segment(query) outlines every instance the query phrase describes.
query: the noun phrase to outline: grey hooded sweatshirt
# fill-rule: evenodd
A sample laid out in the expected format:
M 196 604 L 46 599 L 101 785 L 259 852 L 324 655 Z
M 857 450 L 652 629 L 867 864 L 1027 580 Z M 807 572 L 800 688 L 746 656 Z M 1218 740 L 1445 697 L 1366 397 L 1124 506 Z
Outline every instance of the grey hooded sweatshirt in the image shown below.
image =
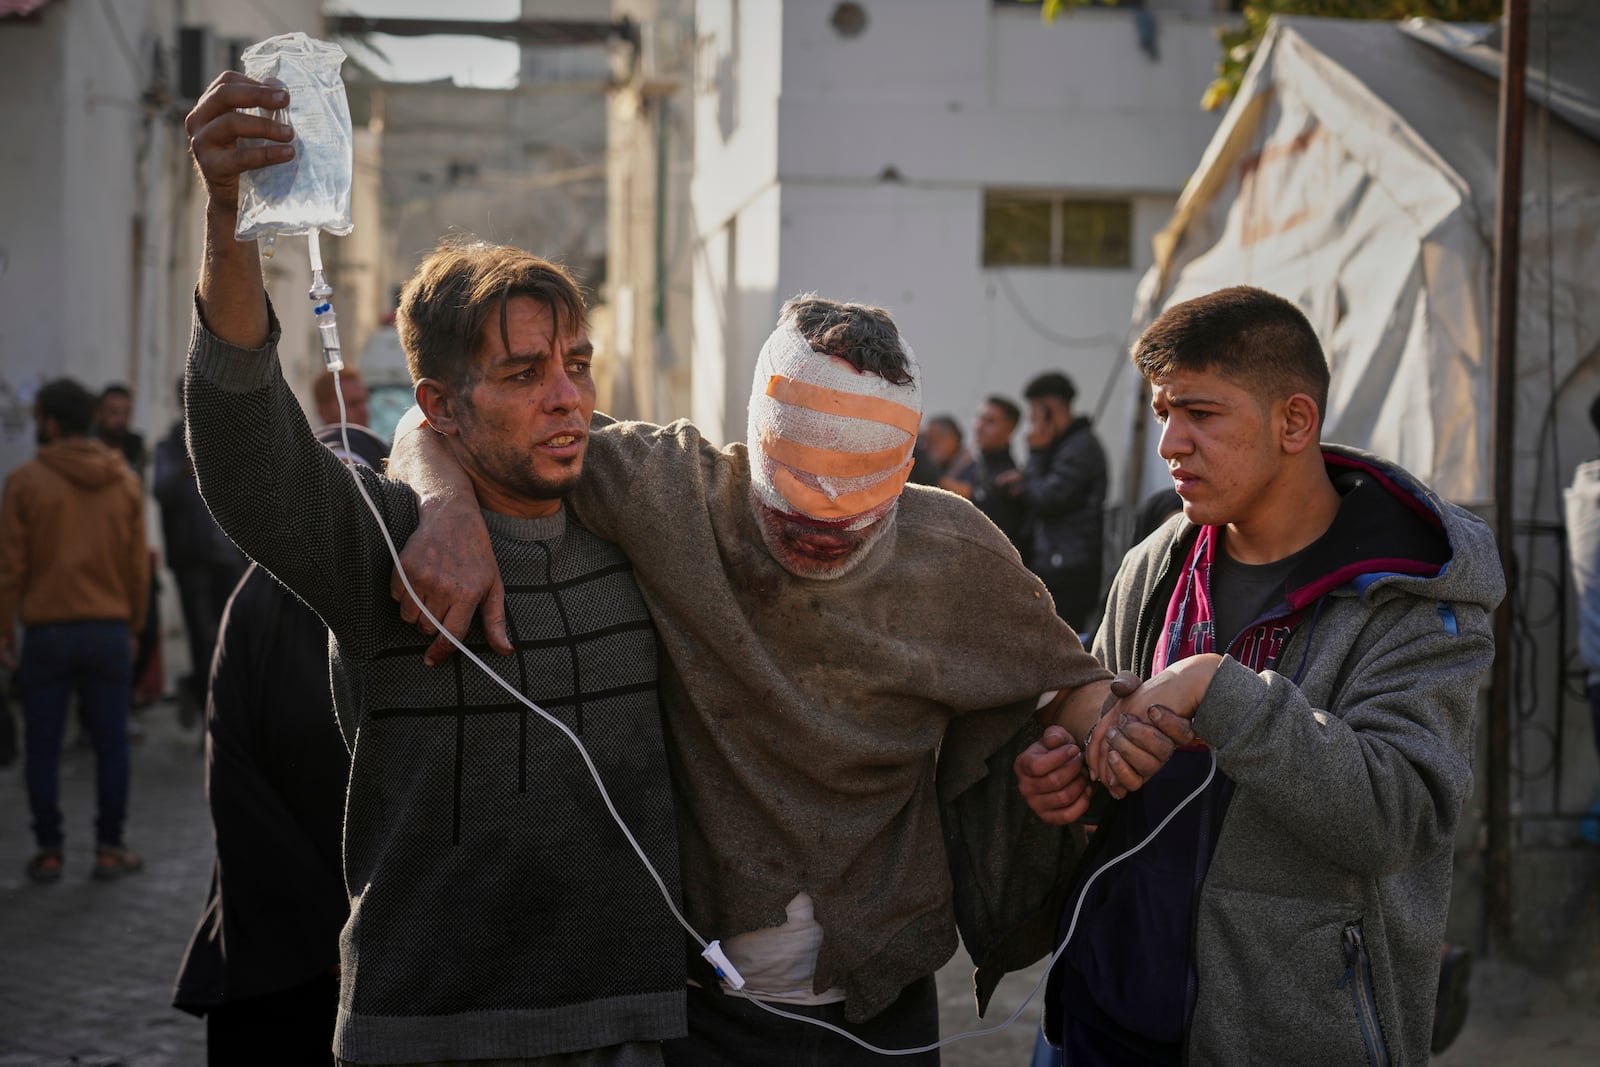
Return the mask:
M 1289 578 L 1285 610 L 1294 609 L 1294 622 L 1274 668 L 1256 672 L 1227 656 L 1193 718 L 1196 733 L 1210 745 L 1227 788 L 1218 795 L 1208 867 L 1202 849 L 1189 934 L 1189 995 L 1182 1049 L 1189 1064 L 1426 1064 L 1459 812 L 1469 794 L 1477 689 L 1493 657 L 1490 614 L 1506 590 L 1492 534 L 1482 520 L 1440 499 L 1400 467 L 1354 449 L 1326 444 L 1324 453 L 1345 501 L 1335 525 Z M 1128 554 L 1114 582 L 1095 652 L 1107 667 L 1148 672 L 1173 590 L 1201 530 L 1179 515 Z M 1395 550 L 1405 525 L 1413 549 L 1433 538 L 1433 564 L 1419 568 L 1416 553 Z M 1128 922 L 1120 936 L 1137 937 L 1137 923 Z

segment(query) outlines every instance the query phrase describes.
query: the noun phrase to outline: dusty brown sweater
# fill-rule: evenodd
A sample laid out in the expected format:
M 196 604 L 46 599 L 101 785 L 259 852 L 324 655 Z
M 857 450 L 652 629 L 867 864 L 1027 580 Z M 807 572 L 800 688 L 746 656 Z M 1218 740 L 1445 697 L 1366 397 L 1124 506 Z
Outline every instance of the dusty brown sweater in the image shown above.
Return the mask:
M 7 479 L 0 514 L 0 625 L 7 634 L 19 619 L 24 625 L 93 620 L 125 620 L 134 634 L 142 628 L 149 585 L 149 568 L 140 484 L 122 455 L 95 439 L 66 438 L 41 446 L 35 458 L 17 468 Z
M 972 504 L 944 491 L 908 486 L 889 531 L 856 570 L 834 581 L 801 580 L 784 571 L 766 550 L 751 510 L 748 464 L 743 444 L 717 451 L 682 421 L 665 428 L 639 423 L 616 423 L 593 434 L 582 482 L 568 501 L 585 524 L 629 554 L 674 669 L 662 681 L 679 814 L 681 862 L 689 918 L 705 937 L 720 938 L 784 922 L 786 903 L 801 889 L 811 894 L 825 933 L 814 988 L 844 987 L 850 1018 L 866 1018 L 891 1002 L 905 984 L 937 969 L 955 951 L 956 935 L 934 772 L 982 775 L 985 760 L 1032 726 L 1037 695 L 1108 677 L 1056 615 L 1040 581 L 1023 567 L 1013 546 Z M 962 715 L 1012 705 L 1007 714 Z

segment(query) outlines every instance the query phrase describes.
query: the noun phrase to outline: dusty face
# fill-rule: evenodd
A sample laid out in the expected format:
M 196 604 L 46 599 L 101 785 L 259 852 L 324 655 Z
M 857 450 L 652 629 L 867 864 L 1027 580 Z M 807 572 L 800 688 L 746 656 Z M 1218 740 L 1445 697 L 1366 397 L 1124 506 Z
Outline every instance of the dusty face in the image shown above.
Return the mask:
M 977 412 L 973 426 L 973 435 L 978 448 L 985 453 L 1000 451 L 1008 448 L 1015 425 L 997 405 L 986 403 Z
M 1283 403 L 1270 403 L 1215 371 L 1181 372 L 1153 383 L 1152 409 L 1162 429 L 1158 452 L 1167 463 L 1186 516 L 1196 524 L 1252 527 L 1275 507 L 1276 487 L 1287 472 L 1280 436 L 1283 420 Z
M 474 480 L 482 505 L 502 514 L 532 516 L 553 514 L 581 473 L 596 396 L 591 367 L 593 348 L 585 332 L 570 326 L 558 337 L 549 308 L 530 297 L 513 297 L 506 306 L 508 348 L 492 315 L 466 385 L 455 395 L 456 454 Z
M 842 577 L 858 566 L 889 526 L 888 517 L 897 501 L 892 500 L 876 509 L 880 514 L 869 525 L 853 530 L 844 527 L 858 521 L 858 517 L 830 523 L 772 509 L 752 493 L 752 506 L 766 546 L 773 557 L 786 570 L 797 577 L 824 580 Z

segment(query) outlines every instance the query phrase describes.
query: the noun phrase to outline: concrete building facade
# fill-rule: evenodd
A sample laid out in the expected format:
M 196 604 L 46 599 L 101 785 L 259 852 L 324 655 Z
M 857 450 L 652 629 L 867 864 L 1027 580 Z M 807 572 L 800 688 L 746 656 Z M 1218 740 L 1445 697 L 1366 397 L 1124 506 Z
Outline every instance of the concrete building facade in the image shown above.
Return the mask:
M 608 270 L 606 326 L 596 342 L 609 357 L 607 409 L 621 415 L 665 421 L 690 414 L 695 336 L 692 326 L 694 270 L 698 237 L 688 193 L 694 171 L 695 113 L 691 105 L 695 52 L 695 0 L 614 0 L 613 15 L 638 27 L 636 45 L 614 45 L 613 86 L 608 112 Z
M 269 5 L 237 0 L 52 0 L 23 18 L 0 19 L 0 97 L 12 102 L 0 119 L 10 150 L 0 157 L 0 380 L 0 473 L 9 471 L 34 453 L 31 418 L 32 396 L 42 382 L 65 373 L 96 389 L 111 380 L 126 382 L 135 390 L 134 424 L 153 437 L 162 434 L 177 412 L 173 385 L 180 374 L 201 243 L 201 203 L 188 156 L 183 119 L 193 100 L 183 85 L 204 87 L 228 62 L 230 50 L 291 29 L 320 32 L 321 0 L 287 0 Z M 268 275 L 286 329 L 284 352 L 290 366 L 312 359 L 304 254 L 276 260 Z M 185 50 L 179 27 L 197 30 Z
M 373 427 L 387 433 L 410 401 L 410 381 L 394 330 L 383 326 L 393 309 L 393 295 L 442 237 L 475 238 L 524 248 L 565 264 L 591 294 L 604 287 L 607 264 L 606 94 L 610 85 L 610 54 L 605 43 L 524 44 L 516 86 L 498 89 L 461 87 L 451 81 L 403 83 L 351 79 L 352 105 L 359 125 L 357 183 L 368 182 L 373 224 L 352 234 L 346 277 L 362 296 L 352 346 L 374 397 Z M 523 0 L 521 19 L 603 24 L 610 20 L 610 0 Z
M 613 215 L 613 269 L 661 275 L 670 298 L 688 287 L 688 324 L 676 322 L 668 299 L 663 363 L 654 369 L 655 392 L 640 391 L 640 413 L 657 419 L 690 414 L 714 440 L 743 439 L 750 370 L 783 300 L 803 290 L 890 307 L 923 364 L 928 413 L 949 411 L 965 424 L 985 393 L 1019 394 L 1027 378 L 1046 369 L 1064 369 L 1078 381 L 1081 408 L 1092 413 L 1113 374 L 1122 374 L 1134 287 L 1150 259 L 1149 240 L 1163 223 L 1218 120 L 1197 104 L 1219 55 L 1214 33 L 1229 5 L 1206 0 L 1157 0 L 1116 8 L 1080 8 L 1044 24 L 1037 5 L 994 0 L 700 0 L 692 5 L 617 1 L 618 11 L 638 9 L 693 33 L 693 56 L 673 67 L 671 50 L 656 48 L 656 74 L 635 79 L 636 93 L 617 97 L 636 125 L 621 124 L 613 103 L 613 152 L 631 139 L 636 160 L 665 149 L 665 194 L 653 197 L 689 230 L 683 250 L 657 271 L 615 254 L 622 236 Z M 640 217 L 651 201 L 634 194 L 630 242 L 636 247 L 652 234 Z M 635 323 L 655 304 L 650 288 L 636 284 L 629 301 Z M 684 198 L 673 180 L 683 159 L 691 170 Z M 633 165 L 630 181 L 652 185 L 645 166 Z M 634 352 L 649 351 L 644 330 L 635 325 Z M 674 114 L 690 112 L 687 147 Z M 638 123 L 657 134 L 646 152 Z

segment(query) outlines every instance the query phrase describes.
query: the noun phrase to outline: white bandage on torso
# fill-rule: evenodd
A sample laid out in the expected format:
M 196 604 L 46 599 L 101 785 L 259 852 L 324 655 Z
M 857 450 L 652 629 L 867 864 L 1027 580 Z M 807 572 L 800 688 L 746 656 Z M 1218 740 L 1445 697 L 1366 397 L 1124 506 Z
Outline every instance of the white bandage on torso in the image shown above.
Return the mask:
M 890 511 L 909 473 L 922 410 L 920 372 L 910 347 L 901 339 L 912 381 L 898 386 L 874 374 L 858 372 L 845 360 L 817 353 L 791 323 L 775 329 L 760 353 L 752 381 L 748 444 L 753 488 L 762 502 L 775 510 L 858 530 Z
M 782 925 L 737 935 L 724 940 L 721 946 L 745 980 L 744 993 L 757 999 L 804 1005 L 837 1003 L 845 999 L 845 992 L 836 986 L 818 993 L 812 989 L 817 957 L 823 941 L 823 928 L 815 917 L 813 899 L 802 890 L 786 906 L 786 920 Z

